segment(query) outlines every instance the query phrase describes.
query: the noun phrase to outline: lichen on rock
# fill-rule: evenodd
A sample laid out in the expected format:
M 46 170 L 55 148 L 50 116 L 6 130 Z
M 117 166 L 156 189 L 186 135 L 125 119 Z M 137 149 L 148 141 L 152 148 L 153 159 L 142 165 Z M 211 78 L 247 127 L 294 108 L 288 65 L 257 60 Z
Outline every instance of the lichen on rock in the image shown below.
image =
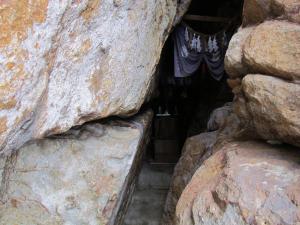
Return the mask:
M 129 116 L 137 112 L 143 104 L 150 89 L 163 44 L 172 27 L 177 12 L 181 15 L 187 5 L 184 0 L 180 5 L 175 1 L 160 0 L 156 1 L 121 1 L 95 0 L 73 1 L 44 0 L 32 1 L 24 0 L 14 1 L 0 1 L 0 98 L 0 118 L 6 118 L 6 127 L 0 135 L 0 154 L 9 154 L 10 150 L 15 150 L 28 141 L 34 139 L 39 139 L 52 134 L 65 132 L 73 126 L 92 120 L 114 115 L 123 116 Z

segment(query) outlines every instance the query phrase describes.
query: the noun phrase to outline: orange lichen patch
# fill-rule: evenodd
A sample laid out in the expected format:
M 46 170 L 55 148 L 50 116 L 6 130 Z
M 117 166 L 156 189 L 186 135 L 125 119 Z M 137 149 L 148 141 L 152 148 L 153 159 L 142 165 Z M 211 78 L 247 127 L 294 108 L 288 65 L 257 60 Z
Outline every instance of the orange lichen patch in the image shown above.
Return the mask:
M 9 73 L 13 74 L 8 77 L 4 81 L 0 83 L 0 102 L 7 98 L 7 96 L 9 96 L 14 95 L 16 91 L 20 90 L 21 87 L 23 82 L 21 81 L 25 80 L 28 75 L 28 74 L 25 73 L 23 64 L 17 64 L 13 62 L 8 62 L 6 65 L 7 72 L 11 72 Z M 20 61 L 20 62 L 24 61 L 26 57 L 23 55 L 22 50 L 20 54 L 20 52 L 16 52 L 16 60 L 14 61 Z
M 84 54 L 86 54 L 90 49 L 92 45 L 91 46 L 91 42 L 90 39 L 88 39 L 84 41 L 80 49 L 80 52 Z
M 48 0 L 12 0 L 8 1 L 0 1 L 0 31 L 1 29 L 0 38 L 0 48 L 5 46 L 9 44 L 15 35 L 19 41 L 25 39 L 27 36 L 27 29 L 32 27 L 34 23 L 41 23 L 45 21 L 46 17 L 48 4 Z
M 100 90 L 104 91 L 105 90 L 110 90 L 110 87 L 106 87 L 108 88 L 104 90 L 103 85 L 107 82 L 103 81 L 104 74 L 107 74 L 109 70 L 109 65 L 110 57 L 108 56 L 101 60 L 99 67 L 99 69 L 95 70 L 93 74 L 91 75 L 89 88 L 90 90 L 93 94 L 96 99 L 96 103 L 98 104 L 99 98 L 98 100 Z M 102 96 L 100 97 L 105 97 L 103 96 Z
M 0 110 L 5 110 L 10 109 L 15 107 L 17 103 L 15 99 L 13 98 L 5 102 L 1 102 L 1 99 L 0 102 Z
M 40 47 L 39 43 L 35 43 L 34 47 L 37 49 L 41 48 Z
M 115 180 L 115 179 L 113 175 L 109 175 L 107 176 L 103 176 L 102 175 L 101 180 L 96 181 L 93 183 L 91 183 L 92 188 L 96 194 L 98 196 L 104 193 L 106 193 L 110 192 L 116 187 Z
M 22 80 L 26 78 L 26 75 L 24 71 L 24 66 L 23 64 L 19 64 L 17 67 L 14 79 L 16 80 L 17 79 L 18 81 Z
M 74 52 L 66 52 L 65 56 L 67 59 L 67 57 L 71 59 L 69 60 L 74 60 L 74 59 L 78 60 L 87 54 L 88 52 L 91 48 L 92 44 L 90 40 L 91 39 L 88 39 L 82 42 L 81 47 Z
M 94 73 L 91 78 L 90 81 L 90 89 L 94 94 L 96 96 L 100 89 L 101 85 L 101 77 L 99 73 L 99 70 L 98 72 Z
M 16 65 L 12 62 L 5 66 L 11 69 L 9 70 L 13 70 L 13 76 L 9 79 L 2 83 L 0 83 L 0 109 L 2 108 L 1 105 L 4 100 L 2 99 L 6 99 L 8 95 L 12 95 L 18 90 L 19 90 L 22 84 L 22 79 L 23 81 L 26 77 L 26 73 L 24 71 L 24 65 L 21 64 L 17 65 Z M 14 105 L 10 103 L 9 103 L 8 105 Z
M 7 129 L 7 117 L 1 117 L 0 120 L 0 134 L 4 133 Z
M 10 70 L 13 68 L 14 68 L 15 64 L 16 63 L 10 62 L 9 61 L 6 65 L 7 69 Z
M 76 37 L 76 36 L 79 34 L 74 31 L 73 31 L 69 33 L 69 37 L 71 41 L 74 41 Z
M 19 207 L 18 206 L 18 202 L 19 204 L 18 200 L 15 199 L 11 199 L 11 205 L 15 208 Z
M 87 21 L 89 21 L 95 13 L 95 11 L 99 8 L 101 1 L 102 0 L 89 0 L 88 4 L 84 11 L 82 11 L 81 16 Z

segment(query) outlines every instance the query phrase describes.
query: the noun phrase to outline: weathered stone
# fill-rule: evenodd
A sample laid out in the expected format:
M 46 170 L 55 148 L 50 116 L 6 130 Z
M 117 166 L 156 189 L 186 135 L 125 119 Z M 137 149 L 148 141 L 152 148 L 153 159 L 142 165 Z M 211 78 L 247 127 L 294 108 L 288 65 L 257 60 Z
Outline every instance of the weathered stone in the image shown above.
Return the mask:
M 176 16 L 177 6 L 182 8 L 182 4 L 177 5 L 177 1 L 160 0 L 156 1 L 86 0 L 81 1 L 57 0 L 37 0 L 32 2 L 25 0 L 13 0 L 9 1 L 0 1 L 0 122 L 0 152 L 5 153 L 9 150 L 16 149 L 29 140 L 43 137 L 47 135 L 64 132 L 71 127 L 88 121 L 113 115 L 131 115 L 138 111 L 144 101 L 149 89 L 157 63 L 160 57 L 162 46 L 171 28 Z
M 243 61 L 248 68 L 251 68 L 251 73 L 258 73 L 271 75 L 280 77 L 291 80 L 300 79 L 300 26 L 292 23 L 279 21 L 269 21 L 257 26 L 248 38 L 244 47 L 244 59 Z
M 190 181 L 193 175 L 203 162 L 205 160 L 212 154 L 212 148 L 216 141 L 217 136 L 217 132 L 211 132 L 207 133 L 203 133 L 199 135 L 194 136 L 187 139 L 183 148 L 183 153 L 180 159 L 175 168 L 170 187 L 166 201 L 165 206 L 163 219 L 161 225 L 174 225 L 175 223 L 174 219 L 175 215 L 176 205 L 179 199 L 182 192 L 186 186 Z
M 282 19 L 286 19 L 292 22 L 300 23 L 300 4 L 299 0 L 244 0 L 243 17 L 243 24 L 244 26 L 261 23 L 267 19 L 278 18 Z
M 207 130 L 210 131 L 215 131 L 221 128 L 225 124 L 226 120 L 226 119 L 232 112 L 232 103 L 230 102 L 227 103 L 223 105 L 225 106 L 216 109 L 212 112 L 208 121 L 207 126 Z
M 239 30 L 231 39 L 225 58 L 225 70 L 231 78 L 235 78 L 242 77 L 249 73 L 259 73 L 266 74 L 292 80 L 293 79 L 300 79 L 300 66 L 298 62 L 300 61 L 300 26 L 296 24 L 284 21 L 267 21 L 255 27 L 249 27 Z
M 206 161 L 197 171 L 181 196 L 176 209 L 177 220 L 176 224 L 185 225 L 218 225 L 222 224 L 239 225 L 262 224 L 279 224 L 294 225 L 300 223 L 300 210 L 299 206 L 300 196 L 300 180 L 299 149 L 286 146 L 272 146 L 264 143 L 254 142 L 235 142 L 227 144 Z
M 245 75 L 249 72 L 247 68 L 243 63 L 242 61 L 243 57 L 243 49 L 246 41 L 249 36 L 253 30 L 254 28 L 252 27 L 248 27 L 250 28 L 239 29 L 237 33 L 231 38 L 228 49 L 226 53 L 224 62 L 225 64 L 225 69 L 230 78 L 234 78 L 241 77 Z
M 176 205 L 179 199 L 182 192 L 186 186 L 190 181 L 193 175 L 206 159 L 210 157 L 213 153 L 213 149 L 217 149 L 216 145 L 217 147 L 220 143 L 222 145 L 226 140 L 231 138 L 237 131 L 236 127 L 238 118 L 233 118 L 234 114 L 232 112 L 232 103 L 226 103 L 224 106 L 216 109 L 211 113 L 209 120 L 207 124 L 207 129 L 212 132 L 201 133 L 201 134 L 194 136 L 188 138 L 185 143 L 182 151 L 182 155 L 180 159 L 175 168 L 169 190 L 165 206 L 163 219 L 161 225 L 175 225 L 175 215 Z
M 25 146 L 16 153 L 4 159 L 0 159 L 1 182 L 0 193 L 0 225 L 24 224 L 22 225 L 43 224 L 87 224 L 91 225 L 102 224 L 121 224 L 133 188 L 142 157 L 152 116 L 151 112 L 147 113 L 132 120 L 108 122 L 104 124 L 96 123 L 84 125 L 79 129 L 73 129 L 62 136 L 56 136 L 50 139 L 45 139 Z
M 298 146 L 300 146 L 300 85 L 298 84 L 290 83 L 278 78 L 260 75 L 247 75 L 242 82 L 242 88 L 243 96 L 239 97 L 235 104 L 237 105 L 235 110 L 238 116 L 246 123 L 250 123 L 249 127 L 254 127 L 255 132 L 262 138 L 265 139 L 278 140 Z
M 287 19 L 292 22 L 299 23 L 300 23 L 300 1 L 298 0 L 273 0 L 272 9 L 274 16 L 279 16 L 282 18 Z
M 270 13 L 271 3 L 272 0 L 246 0 L 244 1 L 243 12 L 243 25 L 245 26 L 251 24 L 257 24 L 262 22 L 268 18 Z

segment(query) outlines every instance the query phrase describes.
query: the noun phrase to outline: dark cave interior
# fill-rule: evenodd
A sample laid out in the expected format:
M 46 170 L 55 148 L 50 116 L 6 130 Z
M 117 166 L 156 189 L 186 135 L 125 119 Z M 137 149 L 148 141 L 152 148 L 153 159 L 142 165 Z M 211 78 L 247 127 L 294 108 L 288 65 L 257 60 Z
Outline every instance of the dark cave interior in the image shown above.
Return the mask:
M 221 80 L 214 79 L 210 74 L 209 69 L 205 63 L 201 63 L 198 69 L 191 76 L 183 78 L 174 77 L 174 48 L 173 31 L 167 40 L 162 51 L 161 59 L 158 68 L 158 86 L 155 97 L 152 103 L 155 114 L 153 126 L 152 144 L 148 155 L 156 162 L 169 162 L 176 163 L 181 154 L 181 149 L 187 137 L 206 131 L 206 125 L 210 114 L 215 108 L 220 107 L 225 103 L 232 101 L 233 95 L 226 82 L 227 76 L 225 72 Z M 191 15 L 195 15 L 226 18 L 226 22 L 220 22 L 196 20 L 186 20 L 183 16 L 183 22 L 196 31 L 205 36 L 214 35 L 225 30 L 229 32 L 231 37 L 241 23 L 241 14 L 243 5 L 243 1 L 239 0 L 219 0 L 201 1 L 193 0 L 186 14 Z

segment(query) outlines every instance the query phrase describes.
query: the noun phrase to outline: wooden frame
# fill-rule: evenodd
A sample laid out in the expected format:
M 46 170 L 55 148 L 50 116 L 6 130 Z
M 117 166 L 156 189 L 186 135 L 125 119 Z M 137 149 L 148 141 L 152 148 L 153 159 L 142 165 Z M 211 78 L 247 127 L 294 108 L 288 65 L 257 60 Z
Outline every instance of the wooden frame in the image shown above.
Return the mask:
M 199 21 L 204 22 L 217 22 L 226 23 L 230 22 L 230 19 L 229 18 L 219 17 L 205 16 L 197 15 L 193 15 L 187 14 L 182 18 L 185 20 Z

